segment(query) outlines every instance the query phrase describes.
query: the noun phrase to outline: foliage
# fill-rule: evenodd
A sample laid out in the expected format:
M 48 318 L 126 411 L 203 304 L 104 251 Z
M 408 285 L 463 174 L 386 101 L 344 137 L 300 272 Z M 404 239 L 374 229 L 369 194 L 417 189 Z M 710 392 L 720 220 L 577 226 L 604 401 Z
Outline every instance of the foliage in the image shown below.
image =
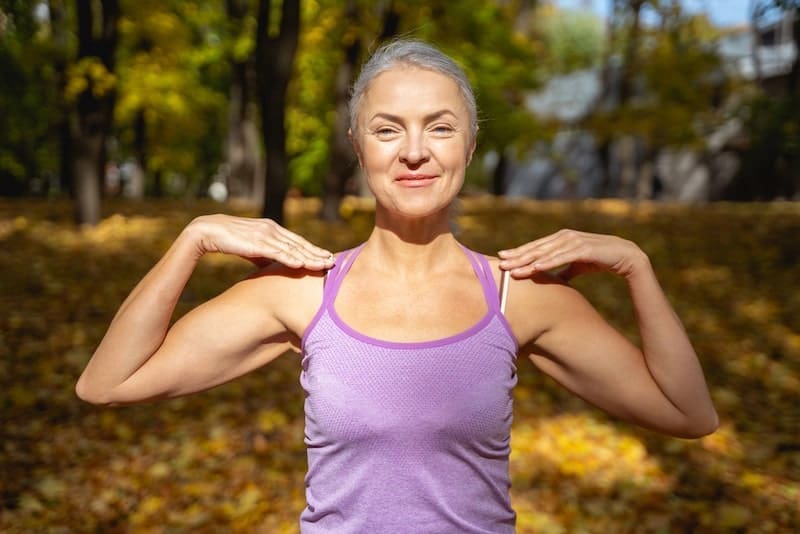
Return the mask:
M 53 89 L 54 73 L 49 61 L 53 54 L 53 45 L 47 32 L 40 29 L 29 7 L 20 2 L 4 2 L 0 7 L 0 111 L 0 194 L 14 194 L 31 189 L 38 190 L 45 187 L 41 180 L 57 168 L 57 140 L 53 136 L 54 126 L 58 119 L 57 95 Z
M 563 74 L 582 69 L 597 66 L 602 58 L 605 34 L 602 20 L 588 10 L 562 10 L 551 4 L 546 4 L 536 11 L 536 20 L 534 24 L 537 33 L 541 34 L 543 42 L 542 57 L 548 75 Z
M 98 57 L 86 57 L 71 65 L 68 71 L 68 81 L 65 91 L 65 98 L 70 102 L 74 102 L 78 99 L 79 95 L 85 91 L 90 90 L 94 97 L 99 98 L 104 96 L 116 87 L 116 76 L 107 69 Z
M 191 397 L 142 406 L 100 409 L 79 402 L 72 391 L 77 377 L 125 295 L 194 215 L 218 211 L 243 212 L 217 204 L 108 202 L 110 216 L 94 229 L 81 232 L 72 227 L 69 205 L 54 201 L 0 202 L 0 342 L 0 402 L 4 417 L 0 478 L 0 530 L 5 532 L 78 531 L 174 531 L 295 532 L 304 497 L 305 454 L 298 356 L 289 354 L 237 381 Z M 715 435 L 692 441 L 667 438 L 610 420 L 538 373 L 530 362 L 519 361 L 512 440 L 512 498 L 519 515 L 519 532 L 790 532 L 800 521 L 800 447 L 797 430 L 800 425 L 800 294 L 793 290 L 800 275 L 800 210 L 796 204 L 720 204 L 707 207 L 602 201 L 579 203 L 514 203 L 478 198 L 463 200 L 457 223 L 464 243 L 488 254 L 565 226 L 620 235 L 635 240 L 646 251 L 700 354 L 723 426 Z M 290 200 L 288 227 L 333 250 L 363 241 L 371 227 L 371 210 L 352 198 L 343 205 L 346 223 L 325 224 L 313 218 L 318 202 Z M 202 262 L 179 303 L 179 314 L 221 291 L 250 270 L 248 262 L 213 255 Z M 630 336 L 632 317 L 623 282 L 603 275 L 591 275 L 575 283 L 608 319 Z
M 479 152 L 493 149 L 501 151 L 509 146 L 527 146 L 544 135 L 542 127 L 522 105 L 527 94 L 541 83 L 542 73 L 537 63 L 541 49 L 541 42 L 523 32 L 507 30 L 515 27 L 518 1 L 505 4 L 490 2 L 459 2 L 458 4 L 443 2 L 434 13 L 433 21 L 419 21 L 420 36 L 438 43 L 464 66 L 475 89 L 480 116 Z
M 223 119 L 227 96 L 225 82 L 228 78 L 224 47 L 217 46 L 224 16 L 222 2 L 145 0 L 140 2 L 128 2 L 123 5 L 123 16 L 120 22 L 121 44 L 119 67 L 120 85 L 116 121 L 122 145 L 119 156 L 123 159 L 134 150 L 137 114 L 144 113 L 148 171 L 178 173 L 193 178 L 194 183 L 207 179 L 214 171 L 208 166 L 221 157 Z
M 326 172 L 330 155 L 329 144 L 334 123 L 334 81 L 338 65 L 344 60 L 342 40 L 359 38 L 361 34 L 369 33 L 372 28 L 363 27 L 359 28 L 348 27 L 344 15 L 345 6 L 343 2 L 335 2 L 328 0 L 305 0 L 302 5 L 302 29 L 296 59 L 296 73 L 289 90 L 289 107 L 287 111 L 288 133 L 287 150 L 291 157 L 290 167 L 293 185 L 306 194 L 317 195 L 321 192 L 322 178 Z
M 757 95 L 749 99 L 740 111 L 743 118 L 744 128 L 750 140 L 742 155 L 742 164 L 737 175 L 727 189 L 726 196 L 733 200 L 791 198 L 800 193 L 800 104 L 800 96 L 792 95 L 780 98 L 772 98 L 762 95 Z M 764 181 L 763 176 L 765 172 L 774 179 Z
M 458 2 L 403 0 L 392 3 L 399 17 L 398 35 L 427 40 L 441 47 L 464 67 L 475 89 L 480 116 L 479 152 L 514 145 L 524 145 L 544 135 L 542 127 L 521 106 L 527 91 L 537 86 L 542 77 L 538 63 L 542 48 L 537 40 L 521 31 L 510 30 L 516 25 L 520 2 L 486 2 L 474 0 Z M 303 4 L 304 27 L 298 52 L 297 66 L 289 112 L 289 152 L 294 156 L 291 164 L 294 184 L 307 193 L 318 194 L 321 179 L 327 169 L 334 116 L 333 86 L 338 64 L 344 59 L 344 44 L 359 38 L 365 45 L 364 56 L 377 47 L 382 25 L 380 4 L 373 1 L 355 1 L 360 22 L 356 28 L 345 14 L 345 3 L 328 0 L 309 0 Z
M 617 106 L 599 110 L 587 123 L 599 139 L 606 140 L 621 134 L 634 135 L 644 140 L 651 149 L 673 146 L 691 146 L 703 148 L 705 137 L 727 118 L 725 110 L 717 107 L 719 102 L 728 92 L 722 73 L 721 59 L 714 50 L 713 43 L 719 34 L 704 15 L 686 15 L 676 4 L 669 9 L 663 8 L 659 13 L 659 27 L 640 28 L 642 34 L 634 42 L 630 27 L 623 27 L 613 49 L 621 54 L 623 63 L 619 68 L 619 92 L 624 91 L 622 85 L 628 83 L 631 94 Z M 633 48 L 626 57 L 624 51 L 628 46 Z

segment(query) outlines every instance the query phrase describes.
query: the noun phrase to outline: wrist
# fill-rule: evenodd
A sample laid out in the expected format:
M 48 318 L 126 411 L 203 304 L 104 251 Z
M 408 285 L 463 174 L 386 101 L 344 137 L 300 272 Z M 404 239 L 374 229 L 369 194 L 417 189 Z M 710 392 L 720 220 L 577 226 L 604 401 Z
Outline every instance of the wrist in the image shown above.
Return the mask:
M 176 240 L 176 244 L 187 250 L 193 256 L 195 260 L 199 260 L 203 256 L 210 251 L 207 246 L 208 240 L 207 232 L 205 230 L 206 225 L 204 221 L 203 216 L 199 216 L 191 221 L 182 231 Z
M 627 267 L 624 277 L 630 284 L 642 276 L 648 276 L 653 275 L 652 265 L 647 254 L 636 246 L 635 253 L 630 256 Z

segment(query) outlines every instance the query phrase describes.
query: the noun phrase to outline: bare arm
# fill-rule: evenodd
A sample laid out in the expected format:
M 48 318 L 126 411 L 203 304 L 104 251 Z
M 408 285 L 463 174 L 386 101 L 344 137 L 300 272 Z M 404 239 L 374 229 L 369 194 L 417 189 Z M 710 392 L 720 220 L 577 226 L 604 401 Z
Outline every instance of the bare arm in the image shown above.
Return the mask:
M 699 361 L 682 325 L 663 292 L 647 257 L 635 244 L 619 238 L 571 231 L 564 231 L 501 254 L 505 259 L 501 266 L 510 270 L 515 278 L 523 279 L 560 266 L 569 265 L 561 276 L 566 279 L 583 273 L 604 270 L 624 277 L 629 289 L 642 341 L 640 350 L 610 326 L 578 292 L 567 286 L 556 284 L 534 286 L 529 282 L 517 285 L 522 298 L 526 293 L 538 308 L 534 311 L 529 303 L 517 299 L 515 310 L 518 317 L 530 317 L 530 313 L 548 313 L 549 321 L 540 332 L 533 333 L 520 328 L 524 332 L 522 342 L 532 341 L 531 358 L 538 367 L 581 397 L 614 415 L 658 431 L 681 437 L 698 437 L 714 431 L 718 425 L 718 418 L 710 397 Z
M 177 302 L 199 259 L 207 252 L 220 252 L 238 255 L 256 261 L 277 259 L 290 268 L 320 270 L 331 265 L 331 255 L 271 221 L 214 215 L 199 218 L 188 225 L 161 259 L 133 290 L 120 307 L 105 335 L 78 381 L 76 391 L 79 397 L 90 402 L 102 404 L 137 402 L 162 397 L 180 395 L 208 388 L 231 379 L 274 358 L 288 347 L 287 329 L 275 312 L 279 305 L 277 296 L 255 294 L 254 286 L 280 291 L 281 282 L 259 283 L 255 280 L 241 282 L 221 295 L 189 312 L 170 329 L 169 325 Z

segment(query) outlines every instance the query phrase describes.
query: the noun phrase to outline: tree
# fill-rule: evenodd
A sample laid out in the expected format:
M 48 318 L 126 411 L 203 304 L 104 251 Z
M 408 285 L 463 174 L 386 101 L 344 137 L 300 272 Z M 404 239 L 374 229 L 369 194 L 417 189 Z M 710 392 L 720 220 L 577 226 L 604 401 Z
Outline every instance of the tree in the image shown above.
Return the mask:
M 757 80 L 757 92 L 753 97 L 745 101 L 741 111 L 747 140 L 741 154 L 741 164 L 737 173 L 724 192 L 724 198 L 732 200 L 770 200 L 778 198 L 797 198 L 800 192 L 800 93 L 800 54 L 796 54 L 786 80 L 784 90 L 769 93 L 759 76 Z M 754 0 L 752 7 L 752 17 L 757 36 L 762 22 L 771 15 L 790 18 L 792 25 L 792 36 L 796 49 L 800 51 L 800 0 Z
M 222 158 L 221 132 L 225 131 L 224 118 L 227 87 L 230 78 L 226 55 L 229 41 L 223 30 L 225 19 L 222 3 L 196 0 L 139 0 L 128 5 L 120 22 L 120 39 L 117 74 L 119 95 L 115 115 L 116 134 L 119 141 L 118 158 L 127 161 L 130 171 L 126 194 L 137 198 L 146 193 L 157 195 L 184 190 L 202 190 Z
M 605 179 L 603 195 L 643 198 L 652 196 L 655 176 L 654 163 L 659 151 L 666 147 L 690 147 L 702 149 L 707 134 L 722 121 L 724 112 L 714 108 L 714 104 L 726 90 L 722 76 L 721 60 L 710 44 L 719 36 L 703 15 L 687 16 L 676 0 L 615 0 L 610 35 L 611 49 L 607 52 L 603 93 L 593 114 L 583 124 L 598 140 L 600 160 L 604 162 Z M 641 23 L 644 8 L 650 9 L 657 23 L 646 26 Z M 616 162 L 619 169 L 615 174 L 611 169 L 612 149 L 625 148 L 616 151 Z
M 56 78 L 55 82 L 57 129 L 59 133 L 58 147 L 59 161 L 59 176 L 61 190 L 74 196 L 74 166 L 72 160 L 72 136 L 71 109 L 65 97 L 68 80 L 69 49 L 68 45 L 67 10 L 64 0 L 50 0 L 48 3 L 53 43 L 55 47 L 53 64 Z
M 77 114 L 77 128 L 72 137 L 74 150 L 76 219 L 81 224 L 93 225 L 100 221 L 101 189 L 105 173 L 106 155 L 106 143 L 111 129 L 116 92 L 115 88 L 116 80 L 114 74 L 120 12 L 119 0 L 102 0 L 95 2 L 88 0 L 77 0 L 78 40 L 78 61 L 71 68 L 68 92 L 74 95 Z
M 792 36 L 797 52 L 795 55 L 790 73 L 787 79 L 787 93 L 792 94 L 798 91 L 800 82 L 800 0 L 753 0 L 752 5 L 752 19 L 753 25 L 757 28 L 765 17 L 769 14 L 777 12 L 778 16 L 791 18 L 792 26 Z
M 537 10 L 531 24 L 535 33 L 542 41 L 541 59 L 544 64 L 545 74 L 550 76 L 568 73 L 578 70 L 593 67 L 600 63 L 603 46 L 604 31 L 600 17 L 586 10 L 570 10 L 560 9 L 551 4 L 546 4 Z
M 496 194 L 506 193 L 503 178 L 506 153 L 511 150 L 525 150 L 538 140 L 549 137 L 549 129 L 534 117 L 524 105 L 528 94 L 540 85 L 544 69 L 540 62 L 542 55 L 541 39 L 532 28 L 534 2 L 523 0 L 504 2 L 498 1 L 490 2 L 473 1 L 454 3 L 442 1 L 420 3 L 420 14 L 430 13 L 431 20 L 426 25 L 422 20 L 409 18 L 409 27 L 420 27 L 422 37 L 440 45 L 464 67 L 474 87 L 478 104 L 480 128 L 477 156 L 493 150 L 498 155 L 497 166 L 491 173 L 491 180 L 485 185 L 482 175 L 472 170 L 478 184 Z
M 479 151 L 497 150 L 502 155 L 509 146 L 522 146 L 541 135 L 543 131 L 522 105 L 526 92 L 538 84 L 541 69 L 536 59 L 541 48 L 530 30 L 531 9 L 536 4 L 531 0 L 518 0 L 511 2 L 488 2 L 468 1 L 455 3 L 442 1 L 400 0 L 375 3 L 350 1 L 347 13 L 339 15 L 338 33 L 343 50 L 338 59 L 339 71 L 332 91 L 336 96 L 333 130 L 322 215 L 326 218 L 338 217 L 338 203 L 342 196 L 344 181 L 352 176 L 354 158 L 346 136 L 346 96 L 363 56 L 389 38 L 398 34 L 428 40 L 453 56 L 465 69 L 475 88 L 481 115 Z M 492 184 L 495 192 L 502 193 L 503 183 L 495 179 Z M 482 180 L 481 171 L 472 171 L 470 178 L 477 176 Z
M 331 153 L 329 168 L 324 180 L 322 209 L 320 215 L 323 220 L 337 220 L 339 216 L 339 207 L 345 193 L 347 181 L 354 175 L 355 161 L 347 133 L 349 126 L 349 112 L 348 107 L 349 91 L 356 78 L 363 51 L 362 36 L 366 32 L 361 27 L 361 18 L 360 7 L 355 0 L 349 0 L 345 9 L 344 24 L 340 26 L 342 46 L 344 50 L 343 59 L 339 64 L 335 79 L 334 93 L 335 97 L 335 120 L 330 141 Z M 370 39 L 377 44 L 385 41 L 397 34 L 400 18 L 393 1 L 382 3 L 381 28 L 377 38 Z
M 55 134 L 58 130 L 64 116 L 57 84 L 59 59 L 68 52 L 55 47 L 52 38 L 55 31 L 44 9 L 36 11 L 28 2 L 1 2 L 0 10 L 0 195 L 19 195 L 33 193 L 47 193 L 57 172 L 59 148 Z
M 262 215 L 281 224 L 284 220 L 283 205 L 289 188 L 289 169 L 286 148 L 286 95 L 298 42 L 300 21 L 300 0 L 284 0 L 278 5 L 269 0 L 260 0 L 258 12 L 256 42 L 257 88 L 261 117 L 261 128 L 266 155 L 265 196 Z M 276 20 L 276 15 L 281 16 Z
M 228 55 L 231 72 L 228 105 L 228 126 L 226 135 L 225 150 L 227 162 L 227 179 L 230 196 L 253 199 L 256 195 L 256 186 L 263 166 L 258 149 L 258 134 L 255 115 L 253 94 L 255 77 L 253 61 L 254 28 L 251 21 L 249 0 L 225 0 L 230 43 Z

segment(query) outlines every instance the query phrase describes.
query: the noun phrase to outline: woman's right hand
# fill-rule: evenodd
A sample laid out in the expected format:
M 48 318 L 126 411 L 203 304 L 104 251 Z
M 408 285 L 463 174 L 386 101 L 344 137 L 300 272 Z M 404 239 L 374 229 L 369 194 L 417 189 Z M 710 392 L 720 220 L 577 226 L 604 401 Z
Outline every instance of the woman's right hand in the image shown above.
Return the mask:
M 261 266 L 277 261 L 289 267 L 300 269 L 324 270 L 334 266 L 334 257 L 331 252 L 314 245 L 302 237 L 286 229 L 269 219 L 239 217 L 221 214 L 199 216 L 184 229 L 184 234 L 194 242 L 198 252 L 198 257 L 213 252 L 236 255 Z

